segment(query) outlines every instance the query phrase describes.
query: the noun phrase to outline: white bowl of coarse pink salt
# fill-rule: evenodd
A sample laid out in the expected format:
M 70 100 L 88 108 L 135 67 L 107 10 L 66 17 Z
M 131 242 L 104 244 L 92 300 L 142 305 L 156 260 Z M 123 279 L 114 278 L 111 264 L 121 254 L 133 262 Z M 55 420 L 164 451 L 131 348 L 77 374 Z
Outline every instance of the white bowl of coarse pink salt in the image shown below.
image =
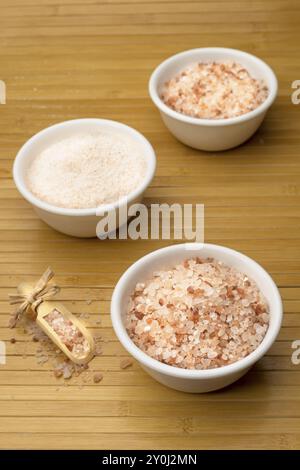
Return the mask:
M 194 148 L 209 151 L 218 151 L 225 150 L 238 146 L 250 138 L 260 126 L 268 110 L 276 98 L 278 86 L 276 77 L 273 71 L 265 62 L 251 54 L 239 50 L 215 47 L 194 49 L 182 52 L 170 57 L 159 65 L 152 74 L 149 83 L 149 92 L 152 100 L 158 109 L 166 126 L 175 137 L 185 144 Z
M 115 288 L 111 302 L 111 315 L 113 327 L 118 338 L 124 347 L 153 378 L 165 385 L 181 391 L 196 393 L 208 392 L 225 387 L 240 378 L 260 359 L 265 355 L 274 342 L 279 332 L 282 320 L 282 302 L 278 289 L 269 274 L 253 260 L 241 253 L 225 247 L 211 244 L 192 243 L 174 245 L 154 251 L 135 262 L 122 276 Z
M 80 237 L 101 237 L 107 233 L 98 228 L 102 216 L 107 219 L 111 217 L 111 226 L 114 230 L 127 221 L 126 217 L 121 218 L 119 214 L 127 215 L 127 209 L 130 205 L 140 202 L 155 173 L 156 157 L 153 148 L 147 139 L 135 129 L 116 121 L 101 119 L 88 118 L 66 121 L 49 127 L 41 131 L 28 140 L 19 151 L 14 162 L 13 175 L 16 186 L 25 199 L 30 202 L 41 219 L 55 229 L 68 235 Z

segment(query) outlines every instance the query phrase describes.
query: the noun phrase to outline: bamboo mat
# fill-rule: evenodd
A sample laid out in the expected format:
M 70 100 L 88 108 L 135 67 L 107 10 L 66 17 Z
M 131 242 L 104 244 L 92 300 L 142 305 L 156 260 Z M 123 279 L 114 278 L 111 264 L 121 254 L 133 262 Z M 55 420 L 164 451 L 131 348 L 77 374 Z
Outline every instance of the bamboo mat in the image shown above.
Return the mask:
M 0 78 L 7 83 L 7 104 L 0 107 L 0 337 L 7 344 L 7 364 L 0 366 L 0 447 L 20 449 L 134 448 L 171 449 L 200 448 L 300 448 L 300 367 L 291 363 L 292 341 L 300 338 L 300 165 L 299 108 L 291 103 L 291 82 L 300 78 L 299 35 L 300 4 L 297 0 L 198 1 L 156 0 L 0 0 Z M 53 123 L 79 117 L 101 117 L 118 120 L 138 129 L 151 141 L 157 153 L 158 165 L 156 176 L 146 195 L 146 202 L 189 202 L 205 204 L 205 241 L 225 245 L 244 252 L 262 264 L 272 275 L 280 288 L 285 308 L 284 324 L 276 344 L 248 375 L 231 387 L 218 392 L 202 395 L 190 395 L 170 390 L 155 382 L 135 363 L 131 369 L 120 370 L 120 360 L 127 355 L 113 333 L 109 316 L 109 302 L 113 287 L 124 270 L 142 255 L 168 243 L 157 241 L 120 241 L 78 240 L 57 233 L 42 223 L 16 190 L 11 177 L 12 163 L 18 149 L 32 134 Z M 164 127 L 147 94 L 147 82 L 152 69 L 164 59 L 181 50 L 203 46 L 220 46 L 240 48 L 258 55 L 274 68 L 280 83 L 279 96 L 261 129 L 248 143 L 237 149 L 218 154 L 209 154 L 187 148 L 176 141 Z M 89 324 L 103 337 L 103 355 L 93 362 L 93 368 L 104 373 L 101 384 L 65 385 L 54 377 L 49 364 L 38 365 L 35 356 L 36 346 L 22 330 L 12 331 L 7 328 L 10 309 L 6 298 L 21 280 L 37 278 L 50 263 L 63 289 L 60 296 L 74 312 L 90 314 Z M 100 315 L 102 320 L 101 328 L 96 323 Z M 17 341 L 13 344 L 9 341 L 13 335 Z

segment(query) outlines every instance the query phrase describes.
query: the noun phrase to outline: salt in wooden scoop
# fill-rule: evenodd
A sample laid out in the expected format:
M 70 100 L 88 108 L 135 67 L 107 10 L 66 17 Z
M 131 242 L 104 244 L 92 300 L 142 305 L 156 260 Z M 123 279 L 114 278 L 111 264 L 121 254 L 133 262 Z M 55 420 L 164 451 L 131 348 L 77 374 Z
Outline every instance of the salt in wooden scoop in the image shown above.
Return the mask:
M 59 290 L 59 286 L 49 283 L 54 274 L 49 267 L 35 286 L 24 282 L 17 287 L 18 295 L 10 295 L 10 304 L 20 304 L 11 323 L 11 327 L 14 327 L 21 316 L 31 310 L 36 316 L 35 321 L 42 330 L 71 361 L 77 364 L 86 364 L 94 357 L 95 347 L 94 340 L 91 334 L 78 318 L 75 317 L 62 303 L 50 300 Z

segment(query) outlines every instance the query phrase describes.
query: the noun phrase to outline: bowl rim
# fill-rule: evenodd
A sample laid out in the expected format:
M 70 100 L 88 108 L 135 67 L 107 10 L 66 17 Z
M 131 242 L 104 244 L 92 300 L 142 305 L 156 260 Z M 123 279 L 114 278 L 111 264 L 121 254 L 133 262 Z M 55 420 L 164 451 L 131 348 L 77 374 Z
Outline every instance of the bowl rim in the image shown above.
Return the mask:
M 162 254 L 168 252 L 181 252 L 189 248 L 190 243 L 183 243 L 181 244 L 174 244 L 151 252 L 140 258 L 125 271 L 119 280 L 114 289 L 111 301 L 111 318 L 113 327 L 116 335 L 123 346 L 134 358 L 144 366 L 159 373 L 173 377 L 185 379 L 207 379 L 224 377 L 241 371 L 251 367 L 256 362 L 267 352 L 275 340 L 279 332 L 281 326 L 283 313 L 282 301 L 277 287 L 271 276 L 257 262 L 240 252 L 220 245 L 205 243 L 193 243 L 193 249 L 196 256 L 198 250 L 207 248 L 215 251 L 217 257 L 218 253 L 226 253 L 235 258 L 241 259 L 245 262 L 249 264 L 266 279 L 272 290 L 271 294 L 275 301 L 276 306 L 272 312 L 275 318 L 272 329 L 268 328 L 267 333 L 257 349 L 244 358 L 231 364 L 214 369 L 200 370 L 183 369 L 165 364 L 149 356 L 134 344 L 128 335 L 125 327 L 121 318 L 122 311 L 121 304 L 121 299 L 128 282 L 133 274 L 144 264 L 150 265 L 152 260 L 156 259 Z M 198 245 L 197 249 L 194 245 Z
M 128 204 L 139 197 L 146 189 L 150 184 L 154 176 L 156 168 L 156 154 L 151 144 L 142 133 L 131 127 L 118 121 L 99 118 L 80 118 L 60 122 L 47 127 L 41 130 L 28 139 L 19 150 L 15 158 L 13 165 L 13 179 L 18 190 L 24 198 L 34 206 L 49 213 L 66 216 L 96 216 L 98 211 L 105 213 L 117 209 L 124 204 Z M 64 127 L 71 128 L 80 124 L 81 122 L 97 124 L 107 125 L 130 135 L 144 147 L 146 151 L 147 163 L 147 172 L 142 182 L 134 191 L 112 203 L 108 204 L 104 204 L 98 207 L 90 208 L 65 208 L 53 205 L 41 200 L 30 191 L 27 187 L 24 180 L 24 173 L 21 169 L 22 160 L 36 142 L 41 141 L 51 133 Z
M 148 85 L 149 95 L 153 102 L 159 110 L 170 117 L 183 122 L 196 125 L 215 127 L 232 125 L 244 122 L 256 117 L 265 112 L 273 103 L 276 98 L 278 91 L 278 80 L 273 70 L 266 62 L 254 55 L 244 51 L 232 48 L 218 47 L 206 47 L 204 48 L 196 48 L 183 51 L 171 56 L 162 62 L 155 68 L 150 77 Z M 258 107 L 251 111 L 242 115 L 226 119 L 213 119 L 195 118 L 173 110 L 163 102 L 158 93 L 158 82 L 161 75 L 167 66 L 178 61 L 182 58 L 189 55 L 196 55 L 204 52 L 209 52 L 213 53 L 220 52 L 235 54 L 237 57 L 244 57 L 256 63 L 265 73 L 268 78 L 268 82 L 269 94 L 265 100 Z

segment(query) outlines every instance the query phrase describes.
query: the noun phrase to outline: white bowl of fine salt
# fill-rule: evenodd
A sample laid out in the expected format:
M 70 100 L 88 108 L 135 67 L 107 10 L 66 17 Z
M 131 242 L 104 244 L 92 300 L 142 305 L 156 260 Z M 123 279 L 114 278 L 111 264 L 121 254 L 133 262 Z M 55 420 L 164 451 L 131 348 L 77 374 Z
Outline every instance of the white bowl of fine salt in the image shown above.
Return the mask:
M 279 332 L 282 320 L 282 302 L 278 289 L 270 276 L 258 263 L 241 253 L 226 247 L 203 243 L 188 243 L 169 246 L 152 252 L 136 261 L 121 277 L 114 290 L 111 303 L 111 317 L 114 330 L 122 345 L 154 379 L 169 387 L 182 391 L 193 393 L 201 393 L 220 389 L 239 379 L 259 360 L 265 355 L 274 342 Z
M 46 128 L 29 139 L 19 151 L 15 159 L 13 170 L 13 177 L 18 190 L 33 207 L 42 220 L 55 229 L 68 235 L 79 237 L 101 237 L 106 233 L 107 228 L 101 232 L 98 224 L 102 217 L 107 218 L 111 215 L 111 226 L 114 230 L 127 221 L 124 215 L 132 204 L 141 202 L 144 192 L 151 182 L 155 172 L 156 160 L 154 151 L 148 140 L 136 130 L 119 122 L 101 119 L 89 118 L 66 121 Z

